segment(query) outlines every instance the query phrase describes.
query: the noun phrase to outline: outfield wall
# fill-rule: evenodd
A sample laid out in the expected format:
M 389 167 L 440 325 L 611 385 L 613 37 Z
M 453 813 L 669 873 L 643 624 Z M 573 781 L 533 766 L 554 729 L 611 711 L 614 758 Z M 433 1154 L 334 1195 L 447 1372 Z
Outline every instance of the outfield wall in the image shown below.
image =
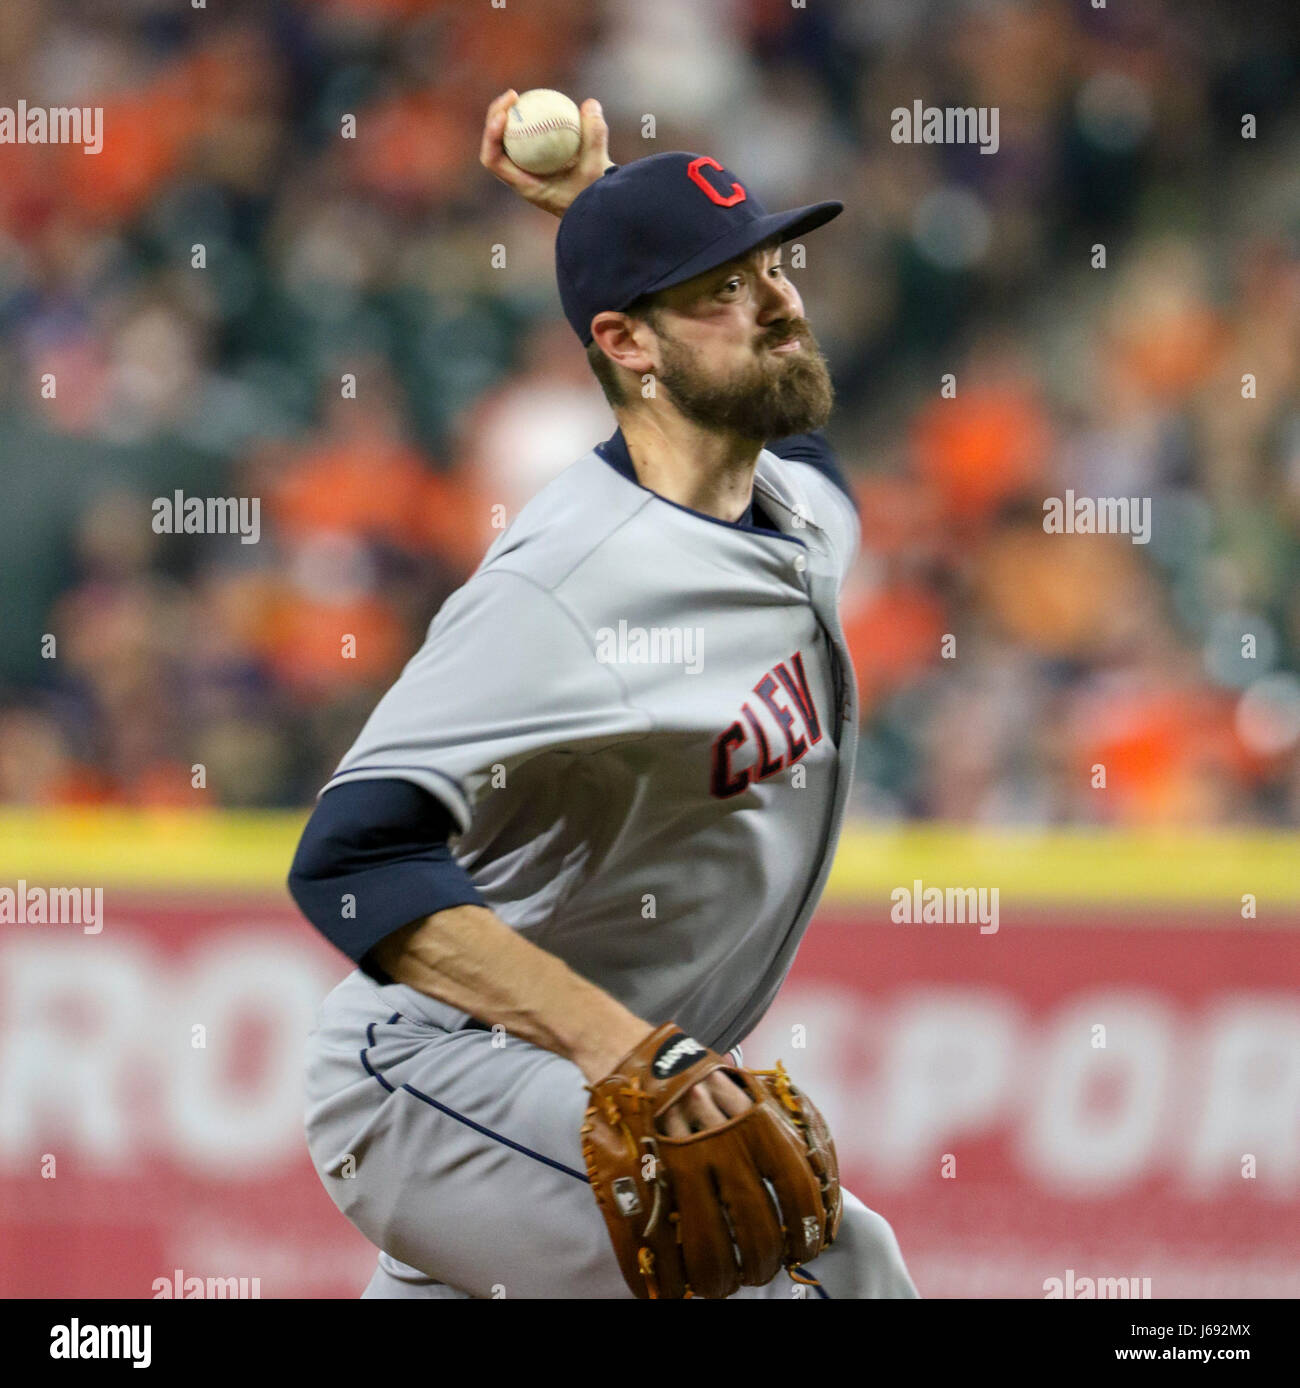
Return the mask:
M 826 899 L 779 1000 L 744 1049 L 751 1065 L 781 1057 L 822 1106 L 836 1133 L 846 1185 L 892 1220 L 923 1294 L 1042 1297 L 1055 1279 L 1150 1278 L 1153 1296 L 1300 1296 L 1300 879 L 1291 835 L 983 834 L 927 827 L 846 834 Z M 301 1052 L 317 1003 L 348 965 L 297 916 L 282 887 L 302 815 L 0 815 L 0 885 L 103 887 L 103 927 L 0 923 L 0 1295 L 150 1296 L 160 1278 L 257 1278 L 261 1296 L 354 1296 L 369 1274 L 373 1252 L 335 1211 L 307 1160 L 301 1132 Z M 891 891 L 922 886 L 998 888 L 997 925 L 891 920 Z

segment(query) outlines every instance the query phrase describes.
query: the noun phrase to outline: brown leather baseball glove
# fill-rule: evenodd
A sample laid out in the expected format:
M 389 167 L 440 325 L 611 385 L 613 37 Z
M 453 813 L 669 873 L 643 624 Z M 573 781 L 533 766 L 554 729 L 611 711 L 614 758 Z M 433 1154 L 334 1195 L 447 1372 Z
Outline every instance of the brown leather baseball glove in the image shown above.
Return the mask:
M 748 1071 L 692 1039 L 671 1023 L 657 1028 L 594 1086 L 582 1130 L 583 1152 L 591 1185 L 607 1225 L 626 1283 L 640 1298 L 727 1297 L 743 1285 L 765 1285 L 785 1266 L 795 1280 L 814 1281 L 797 1270 L 834 1241 L 842 1210 L 836 1153 L 824 1121 L 812 1103 L 795 1088 L 779 1063 L 774 1071 Z M 749 1095 L 753 1106 L 718 1126 L 686 1136 L 670 1137 L 662 1130 L 661 1117 L 692 1086 L 716 1069 L 728 1073 Z

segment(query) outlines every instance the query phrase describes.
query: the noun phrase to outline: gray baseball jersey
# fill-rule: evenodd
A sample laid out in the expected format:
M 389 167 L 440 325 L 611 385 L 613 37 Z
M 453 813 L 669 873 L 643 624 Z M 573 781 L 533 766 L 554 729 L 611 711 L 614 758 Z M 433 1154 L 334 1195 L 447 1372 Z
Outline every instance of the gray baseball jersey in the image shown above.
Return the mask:
M 843 492 L 811 465 L 760 453 L 754 495 L 780 533 L 720 522 L 648 492 L 592 450 L 537 494 L 488 552 L 478 570 L 435 616 L 422 647 L 377 707 L 326 789 L 360 778 L 407 778 L 439 799 L 460 825 L 455 855 L 499 917 L 651 1022 L 672 1020 L 714 1048 L 730 1048 L 757 1023 L 785 977 L 829 871 L 848 796 L 856 742 L 856 690 L 837 615 L 837 594 L 856 551 L 858 520 Z
M 826 878 L 848 794 L 856 731 L 855 691 L 835 602 L 856 545 L 857 519 L 842 493 L 813 466 L 760 453 L 754 496 L 779 533 L 716 521 L 655 496 L 595 450 L 541 491 L 432 622 L 426 642 L 371 717 L 331 783 L 404 777 L 441 800 L 461 828 L 455 855 L 500 917 L 653 1023 L 671 1019 L 715 1048 L 731 1048 L 758 1020 L 782 981 Z M 575 1064 L 401 983 L 383 983 L 357 968 L 326 998 L 308 1045 L 306 1130 L 313 1161 L 332 1200 L 381 1251 L 368 1297 L 629 1297 L 587 1178 L 579 1133 L 589 1093 Z M 804 1268 L 815 1287 L 776 1279 L 736 1298 L 916 1296 L 890 1225 L 847 1191 L 838 1241 Z

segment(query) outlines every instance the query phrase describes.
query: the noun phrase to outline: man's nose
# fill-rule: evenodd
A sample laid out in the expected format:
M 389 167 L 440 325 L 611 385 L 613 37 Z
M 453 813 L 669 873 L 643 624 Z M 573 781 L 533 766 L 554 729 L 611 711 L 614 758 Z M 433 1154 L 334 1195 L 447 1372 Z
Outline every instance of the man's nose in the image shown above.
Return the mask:
M 778 280 L 764 280 L 765 291 L 759 315 L 759 322 L 765 326 L 782 319 L 803 318 L 803 305 L 797 290 L 789 280 L 783 276 Z

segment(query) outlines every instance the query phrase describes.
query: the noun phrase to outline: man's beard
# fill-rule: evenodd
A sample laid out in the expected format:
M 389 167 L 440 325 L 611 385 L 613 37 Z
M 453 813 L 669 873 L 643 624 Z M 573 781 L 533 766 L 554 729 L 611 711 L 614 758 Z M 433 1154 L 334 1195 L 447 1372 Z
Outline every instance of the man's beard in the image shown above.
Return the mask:
M 681 414 L 704 429 L 730 432 L 763 442 L 823 427 L 828 420 L 833 402 L 833 392 L 828 367 L 805 318 L 789 320 L 767 335 L 756 359 L 736 378 L 721 384 L 702 379 L 693 350 L 660 333 L 663 361 L 657 379 Z M 798 336 L 802 348 L 789 354 L 774 354 L 768 345 L 790 339 Z

